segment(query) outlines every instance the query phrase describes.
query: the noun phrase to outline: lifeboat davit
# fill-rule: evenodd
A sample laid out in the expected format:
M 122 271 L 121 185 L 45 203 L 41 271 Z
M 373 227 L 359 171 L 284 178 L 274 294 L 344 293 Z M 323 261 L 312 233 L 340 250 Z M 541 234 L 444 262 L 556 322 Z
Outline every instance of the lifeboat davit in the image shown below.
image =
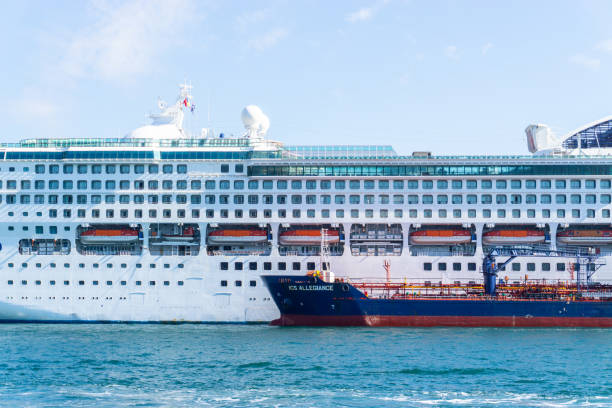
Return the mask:
M 86 244 L 103 243 L 125 243 L 134 242 L 139 240 L 139 231 L 132 229 L 119 229 L 91 229 L 81 232 L 79 237 L 81 242 Z
M 268 238 L 267 231 L 262 229 L 219 229 L 209 233 L 208 238 L 208 243 L 217 245 L 238 244 L 255 244 L 267 242 Z
M 316 229 L 296 229 L 282 232 L 279 236 L 279 244 L 284 245 L 321 245 L 321 231 Z M 336 230 L 328 230 L 326 233 L 326 244 L 336 244 L 340 241 L 339 232 Z
M 163 234 L 161 235 L 164 240 L 179 241 L 193 241 L 195 237 L 195 229 L 192 227 L 187 227 L 183 229 L 181 233 L 177 234 Z
M 468 230 L 440 229 L 442 230 L 425 229 L 421 230 L 410 232 L 409 241 L 411 245 L 454 245 L 470 243 L 472 240 L 471 232 Z
M 497 230 L 489 231 L 483 234 L 483 244 L 488 245 L 513 245 L 530 244 L 543 243 L 545 240 L 545 232 L 540 230 L 520 229 L 503 229 L 501 230 Z
M 560 243 L 570 245 L 608 245 L 612 244 L 612 229 L 568 229 L 557 233 L 557 241 Z

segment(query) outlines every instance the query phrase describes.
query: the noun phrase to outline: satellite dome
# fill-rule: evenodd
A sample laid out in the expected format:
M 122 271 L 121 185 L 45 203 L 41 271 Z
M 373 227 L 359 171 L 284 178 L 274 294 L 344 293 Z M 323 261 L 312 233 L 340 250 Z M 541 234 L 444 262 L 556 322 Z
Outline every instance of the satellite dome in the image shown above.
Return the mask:
M 247 129 L 259 123 L 262 117 L 265 116 L 262 111 L 258 106 L 254 105 L 248 105 L 242 110 L 241 117 L 244 125 Z
M 262 111 L 258 106 L 254 105 L 248 105 L 242 110 L 241 117 L 243 123 L 247 131 L 248 136 L 251 137 L 256 136 L 260 137 L 264 137 L 270 125 L 270 120 Z

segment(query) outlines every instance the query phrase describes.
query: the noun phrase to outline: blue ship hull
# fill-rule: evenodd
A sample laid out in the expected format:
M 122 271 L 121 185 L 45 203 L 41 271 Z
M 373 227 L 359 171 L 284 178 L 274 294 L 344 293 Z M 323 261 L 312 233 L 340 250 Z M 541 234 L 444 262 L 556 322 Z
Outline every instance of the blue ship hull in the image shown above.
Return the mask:
M 392 298 L 370 298 L 350 284 L 340 282 L 328 283 L 317 277 L 303 276 L 264 276 L 263 278 L 271 293 L 281 313 L 280 319 L 275 320 L 272 324 L 284 326 L 464 326 L 475 327 L 482 326 L 505 327 L 612 327 L 612 299 L 599 300 L 506 299 L 486 297 L 470 297 L 426 298 L 422 297 Z

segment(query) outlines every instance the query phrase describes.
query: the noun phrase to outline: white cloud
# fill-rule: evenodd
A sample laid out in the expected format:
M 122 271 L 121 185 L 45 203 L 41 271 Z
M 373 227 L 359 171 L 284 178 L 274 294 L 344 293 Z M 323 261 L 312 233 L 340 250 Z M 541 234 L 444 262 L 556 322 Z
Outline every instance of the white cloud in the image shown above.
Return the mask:
M 445 56 L 450 59 L 458 59 L 457 48 L 457 47 L 453 45 L 450 45 L 445 48 L 444 53 Z
M 608 39 L 608 40 L 603 41 L 598 44 L 597 44 L 595 48 L 598 50 L 608 52 L 612 52 L 612 39 Z
M 493 43 L 489 42 L 488 42 L 484 45 L 483 46 L 481 51 L 482 53 L 482 55 L 486 55 L 491 48 L 493 48 Z
M 353 23 L 362 21 L 366 21 L 372 18 L 373 14 L 374 13 L 372 8 L 366 7 L 353 12 L 349 13 L 346 18 L 347 21 Z
M 589 57 L 582 54 L 577 54 L 570 57 L 569 60 L 570 62 L 591 70 L 595 70 L 599 69 L 600 65 L 600 60 L 596 58 Z
M 370 20 L 381 8 L 387 4 L 389 0 L 379 0 L 371 6 L 367 7 L 363 7 L 355 11 L 349 13 L 345 18 L 345 20 L 351 23 L 355 23 Z
M 250 26 L 258 24 L 266 20 L 270 15 L 270 10 L 264 9 L 244 13 L 236 18 L 237 27 L 243 31 L 247 30 Z
M 73 37 L 61 44 L 60 51 L 63 56 L 59 66 L 63 71 L 72 77 L 89 77 L 107 79 L 115 79 L 138 75 L 149 71 L 155 66 L 156 58 L 172 47 L 180 45 L 188 24 L 197 18 L 194 0 L 132 0 L 120 3 L 113 3 L 104 0 L 93 3 L 96 20 L 93 24 L 75 32 Z
M 277 28 L 268 32 L 261 36 L 252 39 L 248 41 L 248 47 L 255 50 L 260 52 L 272 47 L 278 43 L 282 39 L 288 35 L 288 31 L 284 28 Z

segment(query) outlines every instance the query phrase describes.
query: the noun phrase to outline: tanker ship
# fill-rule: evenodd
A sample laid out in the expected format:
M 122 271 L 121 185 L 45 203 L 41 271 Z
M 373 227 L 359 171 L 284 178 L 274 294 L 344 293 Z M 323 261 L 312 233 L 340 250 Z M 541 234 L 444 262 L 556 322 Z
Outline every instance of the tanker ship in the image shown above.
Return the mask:
M 484 284 L 435 284 L 393 283 L 388 280 L 380 282 L 354 282 L 334 278 L 332 273 L 327 271 L 311 273 L 306 276 L 266 276 L 262 277 L 282 315 L 271 324 L 283 326 L 453 326 L 476 327 L 482 326 L 505 327 L 612 327 L 612 286 L 591 282 L 591 277 L 601 264 L 596 261 L 597 253 L 575 249 L 571 255 L 568 251 L 552 251 L 544 249 L 498 247 L 493 249 L 484 258 L 482 267 Z M 528 281 L 508 283 L 507 277 L 498 281 L 497 273 L 517 256 L 577 256 L 577 279 L 572 282 Z M 500 264 L 496 263 L 496 256 L 509 255 L 509 259 Z

